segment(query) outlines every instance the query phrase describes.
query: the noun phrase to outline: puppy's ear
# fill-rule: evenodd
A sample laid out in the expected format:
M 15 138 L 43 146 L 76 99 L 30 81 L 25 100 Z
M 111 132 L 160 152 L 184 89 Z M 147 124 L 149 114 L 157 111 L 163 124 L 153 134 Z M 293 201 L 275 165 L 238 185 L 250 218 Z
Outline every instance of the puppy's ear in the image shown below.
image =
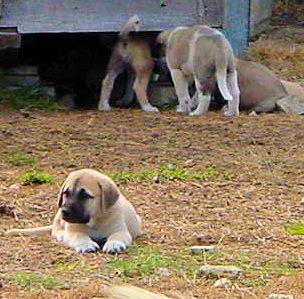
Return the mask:
M 66 183 L 66 180 L 62 185 L 58 194 L 58 208 L 60 208 L 62 206 L 63 202 L 63 191 L 65 187 Z
M 114 205 L 118 199 L 120 195 L 120 194 L 117 187 L 114 182 L 113 183 L 110 179 L 106 179 L 104 178 L 99 180 L 98 184 L 100 188 L 101 192 L 101 197 L 100 201 L 101 209 L 103 213 L 107 211 L 110 207 Z
M 166 30 L 162 32 L 157 36 L 157 37 L 156 41 L 161 44 L 166 45 L 168 40 L 171 33 L 171 30 Z

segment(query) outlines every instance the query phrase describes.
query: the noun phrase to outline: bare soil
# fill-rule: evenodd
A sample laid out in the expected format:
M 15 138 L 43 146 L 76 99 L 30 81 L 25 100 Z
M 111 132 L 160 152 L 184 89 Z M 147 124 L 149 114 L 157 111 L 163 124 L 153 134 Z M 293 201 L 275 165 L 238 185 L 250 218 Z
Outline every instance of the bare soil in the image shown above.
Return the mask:
M 135 110 L 119 110 L 109 113 L 99 113 L 94 111 L 74 112 L 32 112 L 29 117 L 10 110 L 1 111 L 0 123 L 1 137 L 0 203 L 13 209 L 14 213 L 2 213 L 0 228 L 1 273 L 4 285 L 0 290 L 3 298 L 89 298 L 100 293 L 103 286 L 114 281 L 126 281 L 171 295 L 175 291 L 183 296 L 192 295 L 198 298 L 263 298 L 273 292 L 291 293 L 300 298 L 304 298 L 304 237 L 292 236 L 286 232 L 286 225 L 296 221 L 304 215 L 304 206 L 299 204 L 304 192 L 303 175 L 304 159 L 303 149 L 304 125 L 303 116 L 289 116 L 281 113 L 255 116 L 242 115 L 234 119 L 225 119 L 220 112 L 211 112 L 205 117 L 194 118 L 169 112 L 154 115 Z M 79 255 L 52 240 L 49 235 L 26 237 L 9 237 L 3 234 L 10 227 L 31 227 L 50 223 L 57 207 L 56 197 L 61 183 L 70 171 L 84 167 L 90 167 L 109 173 L 122 170 L 132 172 L 152 169 L 164 163 L 172 163 L 196 172 L 211 164 L 221 173 L 229 174 L 202 181 L 162 181 L 158 183 L 150 181 L 119 183 L 121 190 L 134 205 L 144 220 L 145 234 L 137 240 L 135 246 L 159 246 L 164 255 L 177 259 L 181 253 L 186 253 L 190 245 L 199 244 L 194 235 L 206 234 L 218 244 L 222 253 L 217 257 L 199 261 L 190 274 L 181 274 L 183 269 L 172 269 L 172 274 L 166 278 L 156 274 L 131 278 L 115 271 L 104 271 L 109 260 L 117 258 L 100 253 Z M 244 270 L 243 276 L 234 282 L 234 290 L 216 289 L 212 286 L 215 280 L 195 277 L 195 273 L 199 266 L 209 262 L 215 264 L 239 264 Z M 38 162 L 34 167 L 55 177 L 57 183 L 32 187 L 22 185 L 19 181 L 19 175 L 33 166 L 14 166 L 7 157 L 16 153 L 26 153 L 37 158 Z M 33 290 L 12 281 L 10 277 L 21 271 L 28 271 L 42 275 L 50 275 L 64 282 L 64 287 Z M 71 264 L 79 265 L 70 270 L 57 268 L 58 263 Z M 132 257 L 132 252 L 117 257 L 126 260 Z M 245 255 L 246 261 L 239 258 Z

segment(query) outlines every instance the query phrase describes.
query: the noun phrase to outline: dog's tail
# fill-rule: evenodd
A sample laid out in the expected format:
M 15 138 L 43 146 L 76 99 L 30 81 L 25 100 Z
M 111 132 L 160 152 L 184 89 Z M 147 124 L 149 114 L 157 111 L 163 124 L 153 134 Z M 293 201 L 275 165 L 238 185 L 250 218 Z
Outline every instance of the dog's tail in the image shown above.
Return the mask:
M 116 299 L 170 299 L 170 298 L 160 294 L 150 292 L 141 288 L 135 287 L 133 286 L 124 285 L 120 286 L 112 286 L 108 288 L 105 290 L 105 294 L 107 298 Z
M 221 56 L 216 59 L 216 64 L 215 62 L 216 70 L 216 78 L 219 90 L 224 99 L 228 101 L 232 101 L 234 99 L 233 98 L 228 88 L 227 83 L 227 69 L 228 65 L 227 64 L 227 59 L 226 61 L 225 57 Z
M 227 56 L 229 55 L 226 50 L 223 50 L 227 47 L 231 48 L 230 47 L 230 45 L 226 43 L 225 37 L 220 33 L 215 34 L 215 35 L 220 46 L 218 53 L 216 53 L 215 60 L 216 75 L 216 79 L 220 92 L 224 99 L 228 101 L 232 101 L 234 99 L 233 98 L 228 88 L 227 83 L 227 78 L 228 62 L 229 60 Z
M 50 226 L 45 226 L 41 227 L 26 229 L 12 229 L 6 232 L 6 234 L 21 234 L 25 235 L 40 234 L 48 232 L 51 232 L 53 225 L 48 225 Z
M 127 43 L 129 38 L 129 33 L 132 31 L 138 31 L 140 27 L 140 20 L 138 16 L 136 15 L 135 15 L 129 19 L 127 23 L 123 26 L 119 34 L 119 39 L 123 41 L 125 43 Z

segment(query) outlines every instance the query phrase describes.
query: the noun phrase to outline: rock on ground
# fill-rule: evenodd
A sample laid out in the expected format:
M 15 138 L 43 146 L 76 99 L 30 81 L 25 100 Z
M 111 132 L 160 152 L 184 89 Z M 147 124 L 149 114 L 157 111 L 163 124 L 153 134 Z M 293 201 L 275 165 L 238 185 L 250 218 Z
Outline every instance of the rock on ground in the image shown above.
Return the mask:
M 237 278 L 242 272 L 243 271 L 239 268 L 234 266 L 221 266 L 205 265 L 198 270 L 198 274 L 199 276 L 216 277 L 222 277 Z
M 218 280 L 214 283 L 214 287 L 219 288 L 228 288 L 232 286 L 232 282 L 228 279 L 226 278 L 222 278 Z
M 218 251 L 218 248 L 214 246 L 194 246 L 190 247 L 190 250 L 192 254 L 196 254 L 209 253 L 214 253 Z

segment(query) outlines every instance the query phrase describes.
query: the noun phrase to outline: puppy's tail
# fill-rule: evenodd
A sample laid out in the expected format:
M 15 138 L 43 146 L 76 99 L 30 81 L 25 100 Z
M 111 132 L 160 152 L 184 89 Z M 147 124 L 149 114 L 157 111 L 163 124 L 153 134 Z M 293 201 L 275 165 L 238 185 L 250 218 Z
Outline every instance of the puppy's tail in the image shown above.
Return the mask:
M 48 232 L 51 232 L 53 226 L 51 225 L 47 226 L 40 227 L 27 229 L 12 229 L 6 232 L 6 234 L 21 234 L 25 235 L 40 234 Z
M 132 31 L 138 31 L 140 26 L 140 20 L 138 16 L 136 15 L 134 15 L 134 16 L 130 18 L 126 24 L 124 25 L 119 34 L 119 39 L 126 43 L 128 42 L 129 37 L 129 33 Z
M 170 299 L 170 298 L 160 294 L 150 292 L 141 288 L 126 285 L 124 286 L 112 286 L 106 289 L 105 294 L 107 298 L 116 299 Z
M 218 55 L 218 56 L 215 63 L 216 71 L 216 78 L 219 90 L 224 99 L 228 101 L 232 101 L 234 99 L 233 98 L 228 88 L 227 83 L 227 74 L 228 62 L 226 59 L 225 55 Z

